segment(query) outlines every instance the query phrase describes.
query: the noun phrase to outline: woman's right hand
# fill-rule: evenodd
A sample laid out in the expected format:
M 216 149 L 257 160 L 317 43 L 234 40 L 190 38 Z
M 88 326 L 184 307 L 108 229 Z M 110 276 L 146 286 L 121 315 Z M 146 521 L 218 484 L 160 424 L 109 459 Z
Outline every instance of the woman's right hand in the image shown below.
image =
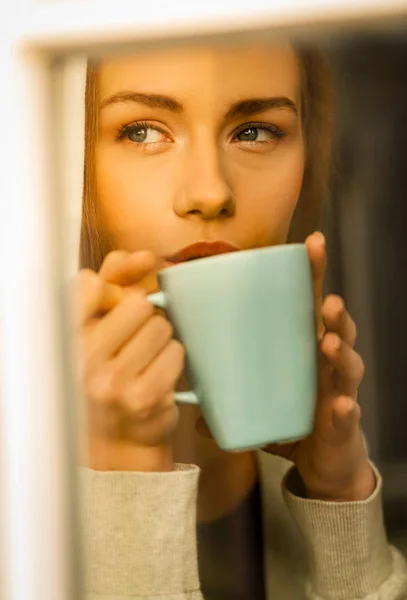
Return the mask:
M 178 422 L 178 410 L 174 400 L 174 389 L 184 367 L 184 351 L 182 345 L 173 338 L 173 330 L 168 320 L 156 311 L 147 298 L 144 282 L 155 275 L 156 266 L 154 256 L 149 252 L 128 253 L 119 251 L 108 254 L 98 274 L 86 269 L 79 272 L 74 281 L 74 316 L 79 382 L 80 388 L 88 403 L 88 430 L 89 434 L 86 465 L 94 469 L 111 470 L 172 471 L 172 435 Z

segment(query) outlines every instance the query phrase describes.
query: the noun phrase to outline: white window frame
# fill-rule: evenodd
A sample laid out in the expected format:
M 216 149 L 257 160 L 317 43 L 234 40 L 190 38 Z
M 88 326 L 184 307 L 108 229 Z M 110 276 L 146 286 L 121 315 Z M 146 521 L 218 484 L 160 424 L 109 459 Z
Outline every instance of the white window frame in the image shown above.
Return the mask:
M 403 24 L 407 17 L 407 0 L 209 0 L 203 1 L 171 0 L 68 0 L 35 2 L 28 0 L 2 1 L 0 11 L 0 107 L 2 140 L 0 144 L 0 199 L 1 203 L 0 270 L 2 282 L 0 293 L 0 346 L 2 350 L 0 437 L 2 448 L 1 483 L 2 501 L 5 584 L 4 597 L 8 600 L 71 600 L 78 597 L 73 581 L 75 568 L 71 515 L 71 505 L 75 498 L 68 458 L 67 411 L 69 396 L 64 358 L 61 296 L 63 281 L 53 214 L 58 197 L 55 173 L 53 135 L 56 125 L 50 118 L 54 91 L 49 72 L 55 55 L 105 50 L 135 42 L 150 43 L 159 40 L 196 40 L 201 36 L 234 35 L 315 35 L 320 31 L 385 27 Z M 71 146 L 64 155 L 68 172 L 74 153 Z

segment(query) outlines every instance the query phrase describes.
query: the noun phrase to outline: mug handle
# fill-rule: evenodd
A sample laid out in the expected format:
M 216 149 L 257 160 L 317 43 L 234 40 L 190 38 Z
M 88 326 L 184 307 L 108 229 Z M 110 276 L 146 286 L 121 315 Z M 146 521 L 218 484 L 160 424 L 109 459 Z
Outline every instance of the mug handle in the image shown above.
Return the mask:
M 195 392 L 191 390 L 183 392 L 175 392 L 175 399 L 177 403 L 199 405 L 199 400 Z M 155 307 L 165 310 L 167 306 L 167 295 L 161 291 L 156 293 L 148 295 L 147 298 Z

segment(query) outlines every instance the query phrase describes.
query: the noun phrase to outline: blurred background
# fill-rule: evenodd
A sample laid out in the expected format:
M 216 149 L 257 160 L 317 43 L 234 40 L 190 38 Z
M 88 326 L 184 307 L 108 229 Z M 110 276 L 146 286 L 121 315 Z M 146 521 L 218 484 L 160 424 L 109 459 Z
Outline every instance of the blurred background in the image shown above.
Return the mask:
M 407 374 L 407 322 L 406 318 L 407 216 L 406 194 L 407 186 L 407 39 L 396 32 L 391 34 L 354 36 L 337 40 L 327 46 L 333 70 L 337 100 L 336 134 L 331 187 L 326 226 L 328 235 L 330 260 L 328 290 L 343 295 L 358 326 L 358 348 L 366 363 L 366 375 L 360 391 L 364 427 L 373 460 L 378 464 L 384 478 L 385 513 L 390 535 L 407 549 L 407 400 L 406 396 Z

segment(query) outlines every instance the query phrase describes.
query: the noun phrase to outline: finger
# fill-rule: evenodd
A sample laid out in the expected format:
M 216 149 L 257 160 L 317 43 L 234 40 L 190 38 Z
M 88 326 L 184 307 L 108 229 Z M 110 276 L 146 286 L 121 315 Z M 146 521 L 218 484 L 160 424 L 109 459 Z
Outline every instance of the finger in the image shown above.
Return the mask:
M 83 269 L 77 274 L 72 283 L 71 290 L 72 308 L 74 324 L 76 328 L 81 327 L 97 309 L 99 305 L 103 285 L 95 272 L 89 269 Z
M 141 328 L 136 335 L 131 338 L 127 344 L 123 347 L 114 360 L 117 376 L 123 380 L 133 377 L 145 370 L 148 366 L 169 343 L 173 335 L 173 328 L 167 319 L 159 315 L 155 315 L 146 322 Z
M 332 422 L 337 433 L 341 433 L 346 436 L 354 432 L 359 423 L 361 415 L 360 405 L 355 400 L 348 396 L 344 395 L 341 395 L 334 399 L 332 410 Z
M 179 342 L 172 340 L 148 367 L 141 376 L 137 377 L 132 384 L 128 385 L 123 396 L 123 404 L 127 409 L 139 414 L 140 418 L 148 418 L 164 410 L 168 409 L 169 405 L 174 403 L 174 396 L 168 394 L 174 391 L 177 382 L 183 370 L 185 355 L 183 347 Z
M 321 232 L 315 232 L 306 239 L 305 244 L 307 249 L 311 267 L 313 286 L 314 301 L 316 320 L 316 324 L 318 339 L 323 335 L 324 327 L 322 316 L 322 307 L 323 283 L 326 265 L 326 257 L 325 238 Z
M 364 364 L 362 359 L 356 351 L 342 341 L 340 337 L 335 333 L 327 332 L 320 344 L 321 352 L 325 357 L 330 365 L 334 368 L 337 375 L 337 382 L 336 387 L 341 394 L 354 396 L 364 375 Z
M 87 370 L 94 373 L 91 386 L 93 391 L 88 394 L 96 398 L 101 402 L 108 401 L 120 392 L 129 380 L 133 380 L 144 371 L 153 360 L 161 353 L 171 340 L 173 332 L 172 327 L 168 321 L 160 316 L 153 316 L 143 325 L 139 331 L 122 349 L 113 359 L 103 362 L 104 355 L 94 355 L 92 364 L 88 361 Z M 96 370 L 95 366 L 103 364 L 101 369 Z
M 344 302 L 342 298 L 336 295 L 330 295 L 324 300 L 322 311 L 323 319 L 327 330 L 337 333 L 345 343 L 352 347 L 355 345 L 357 334 L 356 325 L 346 310 Z
M 125 297 L 125 291 L 123 287 L 110 283 L 104 282 L 103 292 L 98 310 L 95 316 L 101 316 L 107 313 L 117 306 Z
M 98 322 L 91 332 L 87 332 L 87 346 L 92 349 L 92 362 L 95 364 L 113 357 L 141 328 L 152 316 L 154 312 L 154 308 L 148 300 L 143 292 L 133 292 L 123 299 L 121 303 L 114 308 L 102 318 Z
M 72 293 L 74 326 L 78 329 L 83 327 L 87 321 L 99 314 L 105 312 L 118 303 L 123 297 L 123 293 L 121 288 L 112 284 L 107 283 L 93 271 L 88 269 L 82 269 L 74 279 Z
M 142 251 L 131 253 L 124 251 L 114 251 L 107 255 L 100 269 L 99 274 L 108 282 L 123 286 L 128 286 L 136 284 L 146 276 L 151 271 L 156 267 L 156 260 L 153 253 L 149 251 Z

